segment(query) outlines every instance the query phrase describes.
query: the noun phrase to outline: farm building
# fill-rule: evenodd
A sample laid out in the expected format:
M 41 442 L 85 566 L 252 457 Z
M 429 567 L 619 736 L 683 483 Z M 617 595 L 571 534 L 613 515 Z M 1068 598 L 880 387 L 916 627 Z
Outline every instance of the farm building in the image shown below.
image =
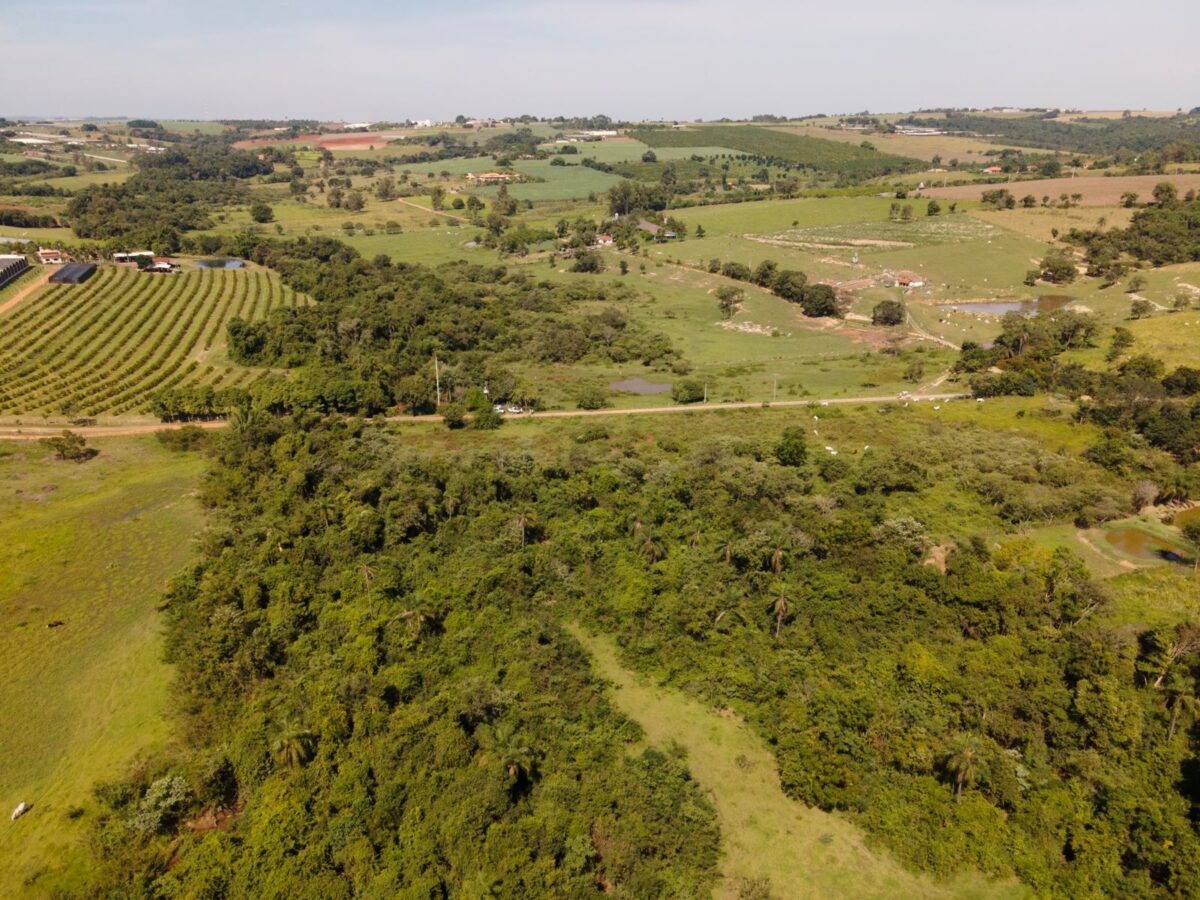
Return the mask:
M 0 255 L 0 288 L 20 276 L 29 266 L 27 258 L 22 255 Z
M 508 173 L 487 172 L 483 173 L 468 173 L 467 179 L 473 183 L 486 185 L 489 184 L 506 183 L 512 180 L 514 176 Z
M 60 265 L 70 261 L 70 257 L 62 250 L 44 248 L 40 248 L 37 252 L 38 261 L 43 265 Z
M 81 284 L 89 279 L 96 272 L 96 266 L 92 264 L 78 263 L 70 263 L 52 274 L 49 279 L 50 283 L 61 284 Z
M 152 260 L 154 255 L 152 251 L 148 251 L 119 252 L 113 254 L 112 258 L 114 263 L 119 264 L 137 264 L 140 257 Z
M 594 243 L 599 246 L 608 246 L 613 244 L 614 240 L 612 236 L 607 234 L 598 234 Z
M 908 271 L 902 271 L 895 274 L 895 286 L 905 288 L 920 288 L 925 286 L 925 281 L 923 277 L 916 273 Z
M 165 274 L 178 272 L 182 268 L 179 264 L 168 258 L 162 257 L 154 257 L 152 263 L 142 270 L 150 273 L 161 273 Z

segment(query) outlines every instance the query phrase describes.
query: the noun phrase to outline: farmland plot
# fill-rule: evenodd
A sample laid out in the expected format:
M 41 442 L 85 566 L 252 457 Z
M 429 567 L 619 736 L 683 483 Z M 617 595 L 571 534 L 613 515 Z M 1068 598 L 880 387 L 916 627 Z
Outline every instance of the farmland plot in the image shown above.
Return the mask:
M 284 286 L 274 273 L 240 270 L 198 270 L 167 277 L 105 267 L 83 286 L 49 285 L 0 316 L 0 414 L 59 413 L 94 415 L 131 413 L 142 410 L 151 394 L 169 387 L 211 384 L 226 387 L 244 384 L 255 375 L 251 370 L 219 363 L 226 322 L 235 317 L 251 320 L 263 319 L 271 310 L 308 301 Z

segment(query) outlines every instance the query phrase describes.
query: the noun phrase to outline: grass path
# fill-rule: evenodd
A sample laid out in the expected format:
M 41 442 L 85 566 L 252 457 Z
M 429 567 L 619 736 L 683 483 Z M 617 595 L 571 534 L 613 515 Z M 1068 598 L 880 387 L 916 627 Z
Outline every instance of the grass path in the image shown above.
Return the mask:
M 898 862 L 867 847 L 861 830 L 841 817 L 804 806 L 783 794 L 772 755 L 758 737 L 736 717 L 722 714 L 674 689 L 651 684 L 647 679 L 623 668 L 612 642 L 572 626 L 572 632 L 591 654 L 596 671 L 613 684 L 613 699 L 620 710 L 640 724 L 649 742 L 662 748 L 675 741 L 686 750 L 688 768 L 717 811 L 723 843 L 722 878 L 714 894 L 721 898 L 737 898 L 746 881 L 768 879 L 772 898 L 1014 897 L 1027 894 L 1016 882 L 993 882 L 978 876 L 965 876 L 950 884 L 904 870 Z
M 46 448 L 0 443 L 0 685 L 0 896 L 13 896 L 39 872 L 55 872 L 29 884 L 33 895 L 46 895 L 55 884 L 69 885 L 81 856 L 73 850 L 88 827 L 92 809 L 91 788 L 97 781 L 118 776 L 137 757 L 168 738 L 168 668 L 161 659 L 161 620 L 156 610 L 162 588 L 193 552 L 191 538 L 200 526 L 203 511 L 191 495 L 206 462 L 198 454 L 176 455 L 165 450 L 153 439 L 110 439 L 99 445 L 100 456 L 82 465 L 52 460 Z M 20 801 L 31 805 L 31 811 L 13 823 L 8 815 Z

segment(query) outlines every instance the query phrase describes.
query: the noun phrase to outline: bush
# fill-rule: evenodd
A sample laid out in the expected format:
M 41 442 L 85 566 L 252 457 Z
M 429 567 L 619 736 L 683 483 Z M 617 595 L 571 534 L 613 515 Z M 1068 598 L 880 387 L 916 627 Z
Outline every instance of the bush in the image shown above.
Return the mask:
M 780 442 L 776 445 L 774 450 L 776 458 L 781 465 L 795 467 L 804 465 L 807 461 L 807 448 L 804 429 L 800 427 L 790 427 L 784 430 Z
M 449 403 L 442 408 L 443 420 L 448 429 L 455 430 L 463 428 L 466 424 L 466 409 L 464 405 L 460 403 Z
M 192 423 L 176 429 L 164 429 L 155 433 L 156 437 L 164 447 L 177 452 L 189 452 L 202 449 L 208 444 L 209 432 Z
M 481 410 L 475 414 L 471 422 L 471 428 L 478 430 L 494 430 L 500 428 L 503 423 L 503 416 L 491 408 Z
M 903 324 L 906 319 L 906 309 L 903 303 L 893 300 L 883 300 L 872 309 L 872 323 L 881 326 L 895 326 Z
M 253 221 L 257 223 L 264 224 L 271 222 L 274 218 L 273 209 L 268 205 L 261 202 L 255 202 L 250 208 L 250 215 Z
M 577 408 L 585 410 L 592 410 L 604 408 L 609 405 L 608 391 L 599 386 L 585 386 L 576 393 L 576 402 Z
M 694 379 L 687 379 L 674 383 L 671 394 L 674 401 L 681 404 L 694 403 L 703 401 L 705 397 L 705 387 L 704 383 Z

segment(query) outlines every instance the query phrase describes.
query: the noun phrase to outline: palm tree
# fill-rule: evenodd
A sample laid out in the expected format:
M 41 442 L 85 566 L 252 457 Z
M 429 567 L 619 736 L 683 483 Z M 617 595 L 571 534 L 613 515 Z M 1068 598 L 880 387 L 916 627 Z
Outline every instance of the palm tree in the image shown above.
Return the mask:
M 648 533 L 642 545 L 642 552 L 645 556 L 648 564 L 653 565 L 661 556 L 661 551 L 653 536 Z
M 1171 713 L 1167 742 L 1172 741 L 1180 719 L 1185 715 L 1195 720 L 1200 712 L 1200 697 L 1182 685 L 1172 687 L 1167 703 Z
M 291 723 L 283 730 L 272 744 L 272 752 L 278 763 L 288 768 L 297 768 L 306 764 L 313 758 L 316 744 L 316 736 L 310 731 Z
M 788 613 L 788 605 L 785 597 L 779 596 L 774 603 L 775 625 L 775 638 L 779 639 L 783 622 Z
M 955 802 L 961 802 L 961 796 L 964 788 L 973 785 L 978 774 L 979 758 L 978 752 L 971 744 L 963 743 L 949 756 L 946 762 L 947 771 L 955 777 Z

